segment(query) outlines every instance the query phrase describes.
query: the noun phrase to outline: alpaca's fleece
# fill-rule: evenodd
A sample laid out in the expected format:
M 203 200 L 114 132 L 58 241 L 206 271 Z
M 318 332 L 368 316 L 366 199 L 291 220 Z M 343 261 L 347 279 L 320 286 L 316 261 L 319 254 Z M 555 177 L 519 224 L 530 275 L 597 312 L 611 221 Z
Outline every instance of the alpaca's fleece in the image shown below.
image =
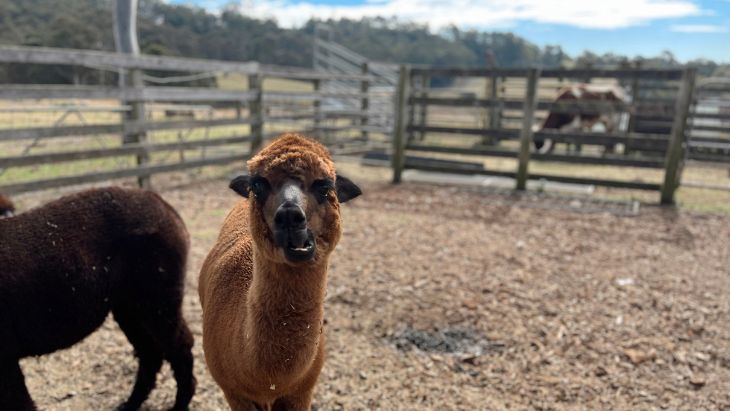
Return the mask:
M 270 223 L 277 207 L 275 192 L 261 203 L 254 198 L 245 198 L 237 203 L 224 221 L 219 237 L 203 264 L 199 281 L 199 290 L 203 313 L 203 342 L 207 365 L 214 379 L 222 389 L 232 410 L 275 409 L 302 411 L 310 409 L 314 387 L 324 362 L 325 339 L 322 329 L 329 257 L 341 235 L 340 206 L 334 186 L 324 199 L 317 200 L 310 189 L 314 181 L 325 179 L 336 182 L 334 163 L 327 149 L 320 144 L 301 135 L 283 134 L 265 147 L 248 162 L 249 175 L 265 178 L 274 191 L 279 190 L 286 181 L 299 180 L 304 194 L 301 205 L 307 219 L 306 224 L 316 238 L 316 254 L 312 261 L 290 264 L 282 255 L 282 250 L 273 241 Z M 245 197 L 250 193 L 237 191 Z
M 335 177 L 335 166 L 327 149 L 315 141 L 295 133 L 288 133 L 282 135 L 266 147 L 259 153 L 248 161 L 249 174 L 303 176 L 322 174 L 334 181 Z

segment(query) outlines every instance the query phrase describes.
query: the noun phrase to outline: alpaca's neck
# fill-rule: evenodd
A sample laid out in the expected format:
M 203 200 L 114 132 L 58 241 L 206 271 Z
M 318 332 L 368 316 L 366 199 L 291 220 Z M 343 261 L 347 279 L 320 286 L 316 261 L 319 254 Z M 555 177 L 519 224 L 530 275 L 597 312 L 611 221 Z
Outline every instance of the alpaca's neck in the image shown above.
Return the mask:
M 255 351 L 253 356 L 257 362 L 257 368 L 265 368 L 276 374 L 294 372 L 300 367 L 308 367 L 307 362 L 314 358 L 320 339 L 323 317 L 323 305 L 326 291 L 327 273 L 327 259 L 316 264 L 297 267 L 273 262 L 263 259 L 254 251 L 254 265 L 253 276 L 246 303 L 246 323 L 244 328 L 246 345 Z

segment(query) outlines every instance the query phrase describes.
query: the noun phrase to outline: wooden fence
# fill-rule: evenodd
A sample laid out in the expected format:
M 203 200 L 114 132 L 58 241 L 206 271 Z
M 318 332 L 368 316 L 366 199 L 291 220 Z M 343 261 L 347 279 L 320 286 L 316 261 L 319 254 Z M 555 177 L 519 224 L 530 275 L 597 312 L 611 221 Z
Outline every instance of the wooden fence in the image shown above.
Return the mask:
M 598 185 L 610 187 L 661 191 L 661 203 L 668 204 L 674 202 L 674 193 L 679 183 L 683 162 L 687 156 L 686 127 L 693 96 L 696 73 L 694 69 L 678 70 L 603 70 L 595 69 L 573 70 L 425 68 L 401 66 L 397 94 L 396 125 L 393 143 L 394 182 L 400 182 L 403 169 L 503 176 L 516 178 L 516 190 L 525 189 L 527 179 Z M 666 90 L 661 99 L 635 99 L 631 102 L 555 102 L 555 88 L 570 80 L 582 82 L 594 81 L 633 84 L 637 93 L 639 85 L 647 88 L 659 81 Z M 535 131 L 537 112 L 547 113 L 600 113 L 608 111 L 629 114 L 629 127 L 626 131 L 608 133 L 582 132 Z M 663 170 L 662 181 L 640 181 L 593 176 L 589 177 L 528 172 L 531 161 Z M 428 86 L 433 78 L 483 78 L 488 86 L 483 99 L 473 95 L 437 95 Z M 439 109 L 448 110 L 448 117 L 457 117 L 460 112 L 482 110 L 488 114 L 481 127 L 436 123 L 430 116 Z M 596 148 L 591 156 L 591 150 L 578 150 L 561 153 L 539 153 L 532 149 L 535 138 Z M 517 162 L 514 170 L 483 168 L 483 162 L 461 162 L 454 155 L 469 158 L 512 158 Z M 636 120 L 657 119 L 673 121 L 665 133 L 638 132 L 636 128 L 643 125 Z M 499 84 L 514 82 L 521 84 L 522 95 L 500 95 Z M 622 146 L 622 153 L 613 153 L 604 148 Z M 450 160 L 443 160 L 444 155 L 451 155 Z
M 383 133 L 392 131 L 367 124 L 368 114 L 360 110 L 321 110 L 321 101 L 330 98 L 354 98 L 366 105 L 370 96 L 368 85 L 372 78 L 367 75 L 324 73 L 313 70 L 265 65 L 254 62 L 241 63 L 169 57 L 121 54 L 95 51 L 9 46 L 0 46 L 0 62 L 25 65 L 77 66 L 138 76 L 171 86 L 158 86 L 141 83 L 127 86 L 89 85 L 4 84 L 0 89 L 0 141 L 0 172 L 13 173 L 13 178 L 0 179 L 0 192 L 11 194 L 68 185 L 98 182 L 117 178 L 138 177 L 142 185 L 148 184 L 151 175 L 164 172 L 243 162 L 267 139 L 281 131 L 300 131 L 325 138 L 335 151 L 367 143 L 368 136 L 362 132 Z M 230 76 L 246 86 L 233 89 L 173 86 L 190 78 L 222 77 Z M 355 90 L 329 91 L 320 87 L 328 81 L 348 81 L 362 84 Z M 264 83 L 294 81 L 301 91 L 279 90 Z M 60 175 L 29 172 L 63 165 L 65 172 Z M 43 123 L 36 114 L 45 111 L 64 114 Z M 156 78 L 146 73 L 170 72 L 170 77 Z M 110 159 L 117 161 L 120 166 L 99 163 Z M 19 122 L 20 113 L 33 113 Z M 78 117 L 69 122 L 70 113 Z M 177 154 L 178 161 L 168 161 Z
M 326 111 L 346 108 L 352 110 L 360 110 L 368 115 L 368 124 L 374 126 L 391 130 L 393 126 L 393 103 L 395 87 L 398 75 L 398 65 L 373 61 L 343 46 L 332 40 L 332 31 L 330 27 L 324 24 L 316 24 L 313 46 L 313 66 L 316 71 L 343 74 L 361 74 L 370 76 L 371 80 L 363 85 L 363 91 L 369 90 L 370 94 L 369 100 L 365 101 L 349 98 L 330 98 L 323 101 L 322 109 Z M 343 79 L 330 81 L 325 84 L 326 89 L 332 91 L 339 91 L 359 89 L 361 85 L 350 80 Z

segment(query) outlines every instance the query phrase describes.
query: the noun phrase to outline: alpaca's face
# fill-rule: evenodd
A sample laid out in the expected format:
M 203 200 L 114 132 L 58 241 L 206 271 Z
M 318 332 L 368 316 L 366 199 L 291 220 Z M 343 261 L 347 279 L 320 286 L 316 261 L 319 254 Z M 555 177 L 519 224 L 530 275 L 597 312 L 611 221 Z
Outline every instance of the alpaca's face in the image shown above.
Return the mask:
M 360 195 L 360 189 L 347 178 L 338 176 L 333 180 L 322 173 L 295 174 L 274 169 L 265 174 L 238 177 L 231 182 L 231 187 L 240 194 L 251 199 L 251 226 L 253 238 L 258 250 L 268 259 L 292 264 L 321 261 L 332 252 L 340 237 L 340 211 L 339 204 Z

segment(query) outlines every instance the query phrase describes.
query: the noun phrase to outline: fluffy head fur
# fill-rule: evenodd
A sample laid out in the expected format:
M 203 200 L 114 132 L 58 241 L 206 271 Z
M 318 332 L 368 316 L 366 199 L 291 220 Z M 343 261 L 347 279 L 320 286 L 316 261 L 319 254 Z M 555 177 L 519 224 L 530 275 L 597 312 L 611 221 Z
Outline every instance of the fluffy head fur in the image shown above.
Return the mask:
M 315 175 L 328 177 L 334 181 L 336 175 L 334 164 L 327 149 L 317 142 L 297 133 L 288 133 L 280 136 L 247 162 L 250 175 L 260 174 L 273 177 L 290 176 L 296 176 L 302 178 L 307 178 Z

